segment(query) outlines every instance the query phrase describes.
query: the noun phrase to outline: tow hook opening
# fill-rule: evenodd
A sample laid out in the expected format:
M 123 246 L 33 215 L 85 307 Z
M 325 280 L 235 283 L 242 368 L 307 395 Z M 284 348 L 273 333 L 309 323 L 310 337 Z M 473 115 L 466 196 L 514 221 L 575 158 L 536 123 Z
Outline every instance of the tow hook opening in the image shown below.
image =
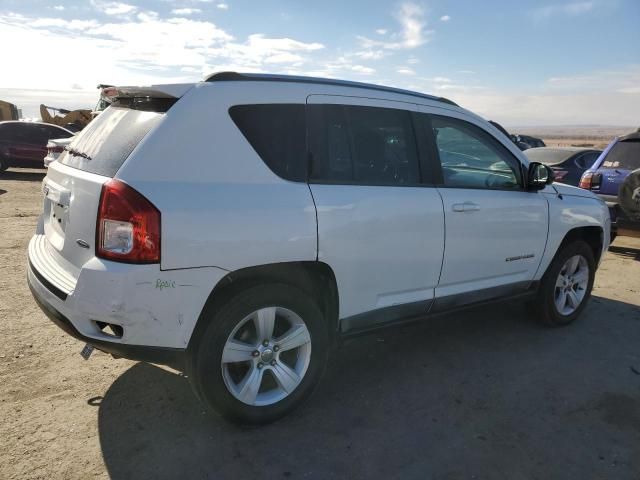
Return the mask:
M 120 339 L 123 337 L 123 327 L 120 325 L 99 321 L 93 321 L 101 333 L 113 338 Z

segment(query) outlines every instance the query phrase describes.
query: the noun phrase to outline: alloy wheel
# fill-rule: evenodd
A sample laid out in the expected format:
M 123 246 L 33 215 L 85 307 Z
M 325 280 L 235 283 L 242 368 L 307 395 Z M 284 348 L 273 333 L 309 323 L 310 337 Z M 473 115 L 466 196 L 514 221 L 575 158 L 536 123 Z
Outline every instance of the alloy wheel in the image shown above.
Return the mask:
M 228 337 L 223 349 L 221 364 L 224 382 L 229 392 L 239 401 L 252 406 L 263 406 L 275 404 L 291 394 L 301 383 L 309 365 L 311 354 L 311 337 L 308 329 L 301 317 L 291 310 L 281 307 L 272 306 L 259 309 L 242 319 Z

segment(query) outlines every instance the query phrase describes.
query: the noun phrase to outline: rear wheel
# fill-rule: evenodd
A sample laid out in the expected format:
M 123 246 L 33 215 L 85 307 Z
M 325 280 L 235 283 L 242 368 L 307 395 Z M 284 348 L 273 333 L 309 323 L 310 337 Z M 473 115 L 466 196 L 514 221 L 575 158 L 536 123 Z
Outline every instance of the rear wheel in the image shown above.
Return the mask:
M 233 297 L 214 314 L 205 310 L 202 319 L 209 324 L 190 352 L 187 372 L 198 396 L 209 406 L 230 420 L 242 423 L 266 423 L 277 419 L 294 409 L 312 392 L 324 369 L 328 347 L 327 329 L 320 309 L 308 295 L 294 287 L 279 284 L 253 287 Z
M 592 290 L 595 273 L 595 262 L 592 249 L 586 242 L 579 240 L 565 246 L 556 256 L 543 277 L 537 299 L 535 303 L 535 308 L 538 320 L 547 325 L 554 326 L 560 326 L 567 325 L 575 320 L 585 307 Z

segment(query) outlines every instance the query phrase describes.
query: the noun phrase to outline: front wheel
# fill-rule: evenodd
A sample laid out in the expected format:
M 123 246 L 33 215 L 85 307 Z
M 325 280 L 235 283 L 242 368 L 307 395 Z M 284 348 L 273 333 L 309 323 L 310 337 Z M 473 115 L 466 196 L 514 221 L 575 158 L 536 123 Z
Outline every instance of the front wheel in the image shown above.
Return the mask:
M 314 300 L 295 287 L 282 284 L 253 287 L 233 297 L 214 314 L 206 309 L 200 321 L 208 321 L 207 327 L 190 352 L 187 372 L 198 396 L 210 407 L 230 420 L 242 423 L 266 423 L 276 420 L 294 409 L 312 392 L 324 369 L 328 348 L 327 328 L 322 314 Z
M 537 317 L 542 323 L 552 326 L 564 326 L 574 321 L 580 314 L 585 307 L 592 290 L 595 274 L 595 262 L 592 249 L 586 242 L 579 240 L 567 245 L 560 250 L 552 262 L 542 279 L 537 299 L 535 303 Z

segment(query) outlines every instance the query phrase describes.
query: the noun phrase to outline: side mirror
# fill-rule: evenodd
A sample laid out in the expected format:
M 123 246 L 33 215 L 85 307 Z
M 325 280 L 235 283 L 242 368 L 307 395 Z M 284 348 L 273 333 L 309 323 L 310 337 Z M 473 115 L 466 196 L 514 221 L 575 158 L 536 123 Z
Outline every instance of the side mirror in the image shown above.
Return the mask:
M 539 190 L 554 182 L 555 178 L 553 170 L 544 164 L 536 162 L 529 163 L 527 183 L 530 190 Z

